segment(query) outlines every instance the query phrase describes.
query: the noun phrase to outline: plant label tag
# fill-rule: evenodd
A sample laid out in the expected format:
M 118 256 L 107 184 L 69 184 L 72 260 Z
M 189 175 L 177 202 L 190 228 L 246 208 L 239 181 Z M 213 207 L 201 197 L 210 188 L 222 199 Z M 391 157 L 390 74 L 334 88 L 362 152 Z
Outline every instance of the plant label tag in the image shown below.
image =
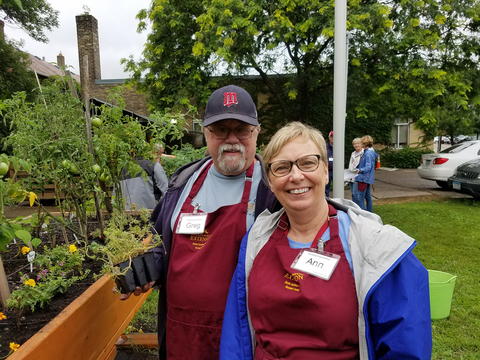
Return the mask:
M 33 261 L 35 257 L 35 251 L 31 251 L 27 254 L 27 258 L 28 262 L 33 262 Z
M 208 213 L 200 213 L 194 214 L 190 213 L 190 214 L 185 213 L 180 215 L 176 231 L 177 234 L 203 234 L 205 227 Z
M 320 252 L 313 249 L 303 249 L 297 256 L 293 263 L 292 262 L 291 268 L 307 273 L 311 275 L 328 281 L 333 273 L 340 259 L 340 255 L 324 252 Z

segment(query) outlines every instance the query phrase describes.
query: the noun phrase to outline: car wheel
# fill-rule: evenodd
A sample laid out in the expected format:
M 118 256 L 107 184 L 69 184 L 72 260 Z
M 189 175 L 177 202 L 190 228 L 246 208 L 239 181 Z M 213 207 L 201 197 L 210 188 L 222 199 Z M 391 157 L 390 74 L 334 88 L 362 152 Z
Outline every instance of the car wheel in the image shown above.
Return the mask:
M 438 185 L 443 189 L 447 189 L 447 190 L 449 189 L 448 184 L 448 182 L 444 181 L 436 181 L 437 185 Z

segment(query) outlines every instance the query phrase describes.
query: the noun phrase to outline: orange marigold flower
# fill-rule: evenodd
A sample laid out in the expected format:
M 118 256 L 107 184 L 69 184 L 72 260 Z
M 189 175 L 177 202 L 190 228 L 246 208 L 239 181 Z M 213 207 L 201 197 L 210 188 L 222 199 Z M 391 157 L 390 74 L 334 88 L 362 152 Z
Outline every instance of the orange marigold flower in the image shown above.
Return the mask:
M 30 248 L 25 246 L 23 246 L 21 250 L 23 255 L 28 254 L 30 252 Z
M 69 251 L 71 253 L 76 252 L 77 250 L 76 246 L 72 244 L 71 246 L 70 244 Z
M 13 350 L 13 352 L 17 351 L 20 346 L 20 345 L 13 342 L 11 342 L 9 346 L 12 352 Z
M 2 313 L 4 312 L 0 312 L 0 320 L 4 320 L 8 318 Z

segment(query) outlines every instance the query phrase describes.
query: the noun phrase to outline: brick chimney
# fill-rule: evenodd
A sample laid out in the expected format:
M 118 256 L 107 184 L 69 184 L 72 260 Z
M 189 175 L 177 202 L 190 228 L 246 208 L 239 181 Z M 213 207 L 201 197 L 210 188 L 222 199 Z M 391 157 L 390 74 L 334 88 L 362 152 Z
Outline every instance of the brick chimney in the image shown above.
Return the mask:
M 4 23 L 1 19 L 0 21 L 0 40 L 5 40 L 4 31 Z
M 91 15 L 84 14 L 76 16 L 77 31 L 78 51 L 79 52 L 80 76 L 82 87 L 87 86 L 91 89 L 95 83 L 95 79 L 101 79 L 100 58 L 98 31 L 98 20 Z M 88 54 L 88 78 L 87 78 L 84 70 L 83 57 Z
M 57 54 L 57 65 L 60 67 L 65 66 L 65 58 L 62 54 L 61 51 L 58 56 Z

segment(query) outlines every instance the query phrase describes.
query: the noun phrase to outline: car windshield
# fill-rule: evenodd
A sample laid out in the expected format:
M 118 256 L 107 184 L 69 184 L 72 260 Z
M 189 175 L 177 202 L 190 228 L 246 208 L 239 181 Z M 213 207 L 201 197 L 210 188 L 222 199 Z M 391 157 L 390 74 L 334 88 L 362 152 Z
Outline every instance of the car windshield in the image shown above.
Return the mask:
M 460 143 L 452 146 L 446 149 L 441 151 L 440 153 L 447 153 L 451 154 L 460 152 L 471 146 L 475 145 L 475 143 L 474 142 L 470 142 L 468 143 Z

